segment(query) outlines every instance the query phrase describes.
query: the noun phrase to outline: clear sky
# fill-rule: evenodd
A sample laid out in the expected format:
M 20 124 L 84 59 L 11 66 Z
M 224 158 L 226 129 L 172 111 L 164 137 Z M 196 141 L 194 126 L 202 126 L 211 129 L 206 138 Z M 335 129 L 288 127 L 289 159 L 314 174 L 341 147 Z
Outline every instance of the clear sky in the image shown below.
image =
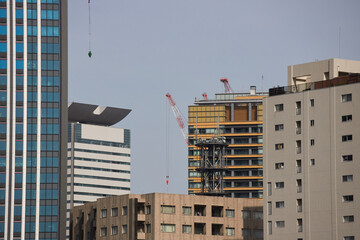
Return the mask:
M 187 193 L 187 147 L 173 116 L 167 117 L 169 110 L 165 94 L 170 91 L 182 113 L 187 114 L 187 106 L 193 104 L 194 98 L 206 92 L 211 99 L 215 93 L 225 91 L 218 79 L 227 77 L 233 89 L 237 91 L 248 91 L 250 85 L 256 85 L 259 90 L 286 84 L 287 66 L 302 63 L 331 58 L 340 58 L 360 60 L 360 0 L 248 0 L 91 0 L 91 42 L 93 55 L 90 60 L 87 55 L 89 48 L 88 0 L 69 0 L 69 101 L 72 101 L 133 109 L 128 117 L 115 126 L 131 129 L 132 170 L 131 193 L 166 192 L 166 166 L 169 162 L 170 183 L 168 193 Z M 166 148 L 169 152 L 169 160 L 166 159 Z M 166 144 L 167 130 L 170 143 Z M 339 52 L 339 28 L 341 33 Z M 264 74 L 264 82 L 260 80 Z

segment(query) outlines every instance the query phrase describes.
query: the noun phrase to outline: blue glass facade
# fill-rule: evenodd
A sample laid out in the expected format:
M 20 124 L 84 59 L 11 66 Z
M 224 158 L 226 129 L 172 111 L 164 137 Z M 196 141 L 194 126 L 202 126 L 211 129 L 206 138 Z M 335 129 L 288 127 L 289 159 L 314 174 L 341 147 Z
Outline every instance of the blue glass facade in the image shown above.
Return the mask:
M 66 64 L 63 45 L 64 41 L 62 34 L 67 34 L 63 18 L 66 18 L 67 0 L 0 0 L 0 240 L 6 239 L 45 240 L 62 239 L 65 234 L 65 219 L 61 214 L 64 210 L 66 199 L 60 195 L 66 191 L 66 187 L 63 183 L 66 176 L 66 168 L 61 167 L 62 149 L 66 149 L 66 139 L 61 134 L 62 127 L 66 126 L 67 118 L 67 104 L 66 93 L 67 89 L 66 70 Z

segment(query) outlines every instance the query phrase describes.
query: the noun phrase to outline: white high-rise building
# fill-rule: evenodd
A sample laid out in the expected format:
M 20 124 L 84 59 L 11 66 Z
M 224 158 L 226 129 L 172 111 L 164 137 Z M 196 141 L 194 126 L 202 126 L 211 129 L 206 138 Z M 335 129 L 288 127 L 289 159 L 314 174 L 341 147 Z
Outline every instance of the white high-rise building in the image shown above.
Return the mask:
M 69 115 L 68 138 L 68 151 L 67 194 L 67 206 L 68 210 L 75 206 L 94 201 L 98 198 L 125 194 L 130 194 L 130 130 L 112 127 L 112 126 L 120 121 L 129 114 L 131 110 L 111 107 L 102 107 L 95 105 L 76 103 L 70 103 L 68 110 Z M 69 218 L 69 211 L 66 217 Z

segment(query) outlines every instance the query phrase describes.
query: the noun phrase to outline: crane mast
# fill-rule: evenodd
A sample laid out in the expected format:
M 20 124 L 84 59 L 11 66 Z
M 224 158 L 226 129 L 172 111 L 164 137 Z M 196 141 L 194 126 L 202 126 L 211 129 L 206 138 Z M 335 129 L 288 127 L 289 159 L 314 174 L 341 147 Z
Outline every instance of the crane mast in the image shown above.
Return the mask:
M 227 78 L 223 78 L 219 80 L 224 84 L 225 89 L 225 93 L 233 93 L 233 91 L 231 87 L 230 86 L 229 82 Z
M 188 145 L 188 138 L 187 123 L 176 105 L 176 104 L 172 97 L 168 92 L 166 95 L 166 96 L 169 102 L 176 119 L 177 122 L 179 126 L 183 136 L 185 140 L 187 145 Z

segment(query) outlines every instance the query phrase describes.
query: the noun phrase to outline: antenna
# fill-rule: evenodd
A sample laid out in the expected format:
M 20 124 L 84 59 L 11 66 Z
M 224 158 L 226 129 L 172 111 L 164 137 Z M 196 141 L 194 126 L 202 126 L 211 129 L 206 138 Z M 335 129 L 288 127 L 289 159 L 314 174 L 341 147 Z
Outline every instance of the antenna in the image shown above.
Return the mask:
M 339 59 L 341 56 L 341 25 L 339 28 Z
M 264 92 L 264 75 L 262 75 L 262 79 L 261 84 L 262 88 L 261 91 Z

